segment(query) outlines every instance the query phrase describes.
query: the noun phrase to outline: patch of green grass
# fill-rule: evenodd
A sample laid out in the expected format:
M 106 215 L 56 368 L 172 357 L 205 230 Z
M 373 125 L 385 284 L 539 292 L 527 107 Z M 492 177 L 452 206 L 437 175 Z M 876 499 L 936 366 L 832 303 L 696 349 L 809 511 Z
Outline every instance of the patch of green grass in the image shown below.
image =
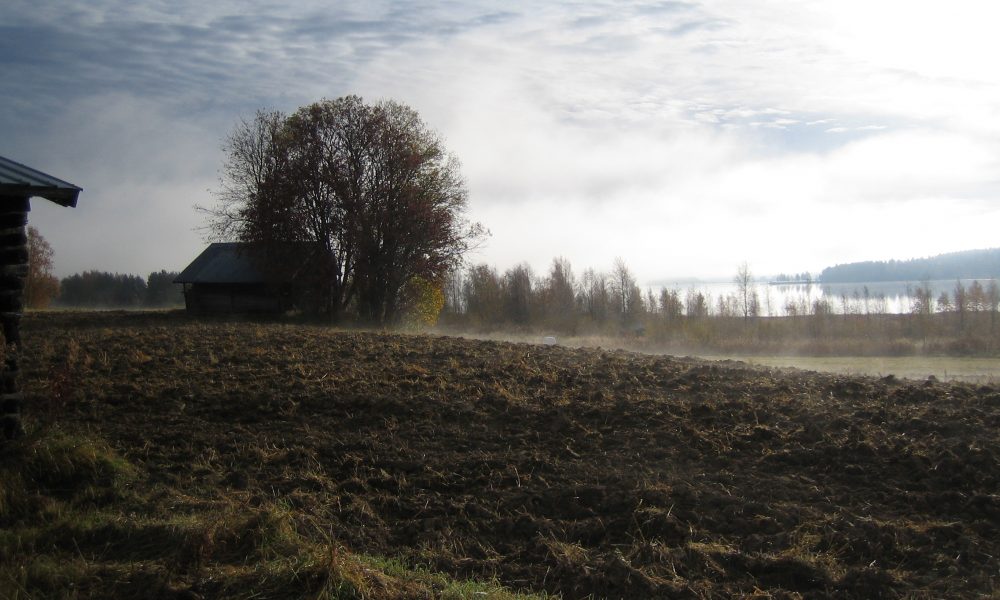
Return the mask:
M 391 559 L 354 554 L 330 538 L 317 523 L 304 519 L 280 500 L 251 507 L 240 496 L 195 504 L 177 515 L 171 510 L 185 498 L 175 490 L 142 488 L 143 473 L 119 456 L 103 441 L 49 429 L 3 447 L 0 472 L 0 600 L 18 600 L 58 598 L 173 598 L 179 596 L 223 598 L 310 598 L 330 600 L 385 598 L 510 599 L 525 598 L 492 584 L 457 580 Z
M 548 594 L 525 594 L 513 592 L 503 587 L 497 581 L 487 582 L 468 580 L 456 580 L 420 566 L 414 567 L 395 559 L 363 555 L 358 558 L 370 567 L 388 576 L 416 583 L 433 592 L 433 597 L 445 600 L 524 600 L 549 598 Z
M 5 483 L 0 489 L 0 525 L 9 525 L 20 520 L 57 519 L 70 505 L 83 504 L 97 505 L 119 499 L 127 486 L 137 477 L 135 468 L 115 453 L 106 443 L 56 430 L 49 429 L 6 444 L 0 450 L 0 479 Z

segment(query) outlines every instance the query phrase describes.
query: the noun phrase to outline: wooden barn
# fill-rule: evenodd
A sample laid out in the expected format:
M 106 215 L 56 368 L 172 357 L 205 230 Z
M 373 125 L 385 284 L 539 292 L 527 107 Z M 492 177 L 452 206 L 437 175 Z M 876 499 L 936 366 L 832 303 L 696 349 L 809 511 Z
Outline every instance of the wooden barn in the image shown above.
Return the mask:
M 21 341 L 19 326 L 22 314 L 24 283 L 29 271 L 26 227 L 31 197 L 40 197 L 66 207 L 75 207 L 81 188 L 6 158 L 0 156 L 0 320 L 4 341 L 3 364 L 0 374 L 0 403 L 2 407 L 2 431 L 4 439 L 11 439 L 23 433 L 20 416 L 22 399 L 17 378 L 19 348 Z
M 301 306 L 312 297 L 309 281 L 320 254 L 318 245 L 309 243 L 292 243 L 274 247 L 243 243 L 212 243 L 174 279 L 174 283 L 183 284 L 186 310 L 197 313 L 281 313 Z

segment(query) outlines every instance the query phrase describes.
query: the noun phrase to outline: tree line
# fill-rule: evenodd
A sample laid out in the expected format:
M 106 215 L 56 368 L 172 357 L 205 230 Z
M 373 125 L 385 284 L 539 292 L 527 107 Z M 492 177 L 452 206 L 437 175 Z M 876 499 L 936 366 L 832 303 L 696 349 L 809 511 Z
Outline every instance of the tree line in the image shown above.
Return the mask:
M 767 285 L 758 285 L 746 262 L 738 266 L 731 291 L 713 296 L 694 287 L 682 289 L 640 287 L 624 260 L 616 258 L 610 272 L 587 268 L 577 276 L 566 258 L 555 258 L 546 272 L 537 275 L 526 262 L 502 271 L 482 263 L 451 273 L 444 283 L 444 307 L 439 324 L 446 330 L 599 336 L 634 339 L 634 343 L 661 348 L 713 350 L 721 352 L 787 352 L 863 354 L 907 354 L 936 351 L 952 354 L 992 354 L 1000 350 L 1000 288 L 995 280 L 967 284 L 957 280 L 954 289 L 935 296 L 927 282 L 909 290 L 909 302 L 902 314 L 890 313 L 890 299 L 865 288 L 840 296 L 788 295 L 779 304 Z
M 844 283 L 869 282 L 968 279 L 988 279 L 1000 277 L 1000 247 L 991 249 L 963 251 L 938 255 L 933 257 L 898 261 L 868 261 L 838 265 L 824 269 L 819 278 L 822 283 Z
M 524 262 L 501 273 L 487 264 L 473 265 L 466 270 L 452 272 L 445 283 L 444 318 L 447 322 L 488 329 L 506 327 L 545 328 L 569 333 L 598 331 L 607 332 L 622 331 L 635 333 L 644 329 L 654 319 L 669 322 L 710 317 L 748 319 L 779 314 L 802 315 L 815 311 L 832 312 L 833 308 L 801 299 L 789 300 L 785 306 L 775 306 L 765 285 L 763 294 L 746 263 L 739 265 L 733 279 L 734 291 L 714 297 L 693 287 L 685 291 L 664 286 L 642 288 L 623 259 L 616 257 L 609 272 L 587 267 L 578 278 L 567 259 L 560 257 L 554 259 L 547 273 L 538 275 Z
M 556 258 L 545 275 L 538 277 L 526 263 L 519 264 L 501 274 L 494 268 L 485 264 L 473 265 L 465 271 L 452 271 L 445 282 L 443 319 L 448 323 L 484 328 L 546 326 L 558 331 L 575 332 L 584 320 L 596 324 L 613 324 L 621 328 L 640 325 L 640 317 L 648 311 L 648 305 L 658 300 L 646 298 L 624 261 L 617 258 L 611 271 L 606 273 L 587 268 L 578 280 L 566 258 Z
M 68 276 L 60 280 L 49 279 L 46 289 L 26 295 L 26 307 L 38 309 L 52 306 L 70 308 L 162 308 L 184 306 L 182 286 L 172 283 L 178 273 L 164 270 L 151 273 L 145 278 L 137 275 L 106 272 L 93 270 Z
M 182 286 L 173 283 L 173 279 L 180 273 L 163 270 L 151 273 L 146 278 L 136 275 L 105 272 L 95 270 L 72 275 L 62 279 L 59 286 L 59 295 L 53 300 L 54 305 L 66 307 L 95 308 L 157 308 L 183 306 L 184 302 Z
M 527 263 L 518 264 L 502 273 L 487 264 L 473 265 L 466 270 L 451 272 L 445 282 L 443 320 L 447 324 L 491 329 L 509 327 L 529 329 L 539 328 L 566 333 L 593 332 L 641 334 L 653 318 L 665 321 L 678 321 L 682 319 L 699 319 L 711 316 L 749 318 L 760 316 L 765 307 L 748 266 L 741 264 L 734 279 L 736 292 L 715 298 L 694 288 L 685 291 L 663 287 L 657 290 L 641 287 L 623 258 L 615 258 L 610 272 L 587 268 L 577 277 L 567 259 L 560 257 L 554 259 L 546 274 L 536 275 Z
M 889 300 L 883 293 L 872 293 L 867 286 L 836 296 L 787 296 L 781 304 L 771 298 L 768 286 L 758 286 L 746 262 L 739 265 L 733 278 L 734 291 L 714 297 L 693 287 L 684 290 L 662 286 L 658 289 L 640 287 L 624 260 L 616 258 L 610 271 L 603 272 L 587 267 L 578 278 L 566 258 L 554 258 L 548 271 L 538 276 L 526 262 L 516 265 L 501 273 L 487 264 L 472 265 L 467 270 L 451 272 L 444 285 L 444 312 L 450 321 L 485 327 L 524 326 L 562 330 L 626 328 L 648 321 L 648 316 L 668 320 L 711 317 L 747 319 L 768 316 L 853 315 L 876 316 L 890 313 Z M 906 289 L 911 305 L 902 307 L 906 314 L 954 313 L 963 319 L 966 314 L 1000 312 L 1000 287 L 994 278 L 985 282 L 975 280 L 968 284 L 957 280 L 952 291 L 945 290 L 936 295 L 927 281 Z
M 28 265 L 24 289 L 24 301 L 26 308 L 41 309 L 51 306 L 91 308 L 155 308 L 183 306 L 184 300 L 182 287 L 172 282 L 180 273 L 163 270 L 150 273 L 145 279 L 137 275 L 113 273 L 93 270 L 68 276 L 60 280 L 52 273 L 54 252 L 51 246 L 34 226 L 27 229 Z

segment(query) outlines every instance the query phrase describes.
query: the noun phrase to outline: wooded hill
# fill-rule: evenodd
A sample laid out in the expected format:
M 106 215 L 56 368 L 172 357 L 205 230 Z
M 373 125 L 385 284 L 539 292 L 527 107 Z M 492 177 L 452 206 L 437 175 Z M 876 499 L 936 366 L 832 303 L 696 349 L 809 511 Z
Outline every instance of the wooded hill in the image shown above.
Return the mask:
M 1000 278 L 1000 247 L 991 249 L 973 250 L 941 254 L 937 256 L 899 261 L 867 261 L 838 265 L 824 269 L 820 275 L 820 283 L 842 283 L 888 281 L 910 281 L 954 279 L 981 279 Z

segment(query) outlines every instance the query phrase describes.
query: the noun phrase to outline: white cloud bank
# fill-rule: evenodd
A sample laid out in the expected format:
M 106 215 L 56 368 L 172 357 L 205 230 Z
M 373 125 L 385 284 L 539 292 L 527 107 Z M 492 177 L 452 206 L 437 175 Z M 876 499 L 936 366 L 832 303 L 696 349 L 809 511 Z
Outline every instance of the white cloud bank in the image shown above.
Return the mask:
M 363 8 L 307 3 L 239 6 L 143 2 L 123 13 L 95 3 L 71 19 L 53 47 L 34 57 L 0 41 L 0 67 L 29 81 L 23 89 L 0 91 L 0 152 L 84 186 L 77 211 L 37 210 L 32 219 L 55 246 L 57 267 L 63 274 L 87 268 L 140 272 L 180 268 L 201 249 L 192 205 L 208 203 L 221 157 L 218 143 L 239 116 L 266 105 L 290 110 L 319 98 L 358 93 L 370 99 L 389 97 L 414 105 L 461 159 L 470 190 L 472 216 L 494 231 L 487 247 L 471 258 L 505 268 L 523 260 L 543 272 L 553 256 L 567 256 L 577 268 L 607 268 L 615 256 L 624 257 L 643 281 L 681 276 L 728 277 L 744 259 L 758 273 L 811 270 L 851 260 L 911 257 L 998 244 L 991 225 L 1000 219 L 1000 76 L 991 63 L 1000 52 L 992 4 L 733 2 L 709 3 L 464 3 L 445 10 L 434 4 L 381 2 Z M 51 29 L 77 5 L 48 4 L 49 15 L 15 3 L 4 40 L 19 40 Z M 23 126 L 25 118 L 43 122 L 41 127 Z M 62 99 L 55 89 L 75 90 Z

